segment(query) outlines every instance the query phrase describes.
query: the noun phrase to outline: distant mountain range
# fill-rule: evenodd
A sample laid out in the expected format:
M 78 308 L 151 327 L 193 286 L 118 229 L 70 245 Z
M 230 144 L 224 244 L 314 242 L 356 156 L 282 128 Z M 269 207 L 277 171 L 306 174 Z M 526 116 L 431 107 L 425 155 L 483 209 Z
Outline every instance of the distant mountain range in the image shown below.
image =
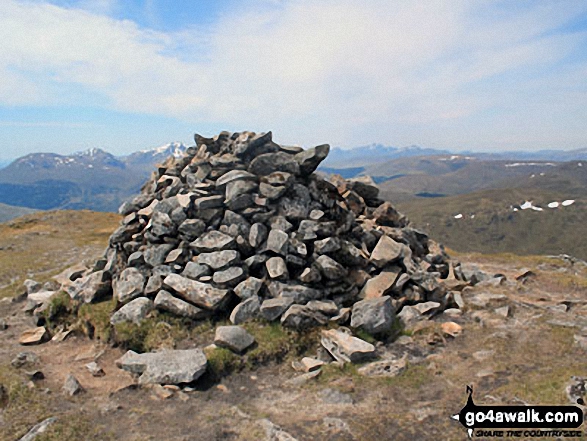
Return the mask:
M 89 209 L 99 211 L 116 211 L 121 202 L 137 192 L 157 164 L 162 162 L 169 156 L 179 156 L 187 149 L 182 143 L 171 143 L 160 147 L 136 152 L 124 157 L 117 157 L 103 150 L 95 148 L 69 155 L 61 155 L 50 153 L 34 153 L 19 158 L 0 170 L 0 203 L 38 209 Z
M 323 164 L 323 168 L 332 169 L 365 167 L 371 165 L 397 159 L 420 156 L 430 156 L 447 155 L 466 156 L 488 160 L 518 160 L 555 161 L 560 162 L 576 160 L 587 160 L 587 148 L 567 151 L 556 150 L 524 151 L 511 151 L 492 153 L 465 151 L 459 152 L 416 146 L 400 147 L 385 146 L 381 144 L 372 144 L 350 149 L 333 148 Z
M 481 190 L 516 186 L 537 176 L 530 184 L 540 183 L 544 188 L 557 189 L 563 184 L 566 190 L 583 190 L 586 186 L 580 170 L 576 165 L 560 166 L 562 161 L 587 161 L 587 150 L 489 153 L 466 152 L 457 154 L 448 151 L 416 146 L 396 147 L 374 144 L 352 149 L 334 148 L 319 170 L 324 173 L 338 173 L 347 178 L 369 174 L 380 184 L 383 196 L 394 201 L 409 200 L 415 198 L 456 195 Z M 101 149 L 91 149 L 69 155 L 49 153 L 32 153 L 17 159 L 0 170 L 0 203 L 36 209 L 89 209 L 99 211 L 116 211 L 122 201 L 137 193 L 156 166 L 170 156 L 181 156 L 187 147 L 183 144 L 175 142 L 155 148 L 139 151 L 126 156 L 117 157 Z M 545 161 L 552 162 L 555 166 L 545 165 Z

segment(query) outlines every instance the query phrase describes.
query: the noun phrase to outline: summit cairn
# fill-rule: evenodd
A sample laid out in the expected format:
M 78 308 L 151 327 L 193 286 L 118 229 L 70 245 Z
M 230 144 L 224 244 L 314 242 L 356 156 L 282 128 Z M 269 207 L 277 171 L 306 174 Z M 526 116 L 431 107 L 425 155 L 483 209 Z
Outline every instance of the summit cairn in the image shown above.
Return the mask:
M 389 203 L 378 198 L 379 190 L 369 176 L 346 180 L 339 176 L 325 178 L 315 171 L 329 153 L 329 145 L 322 145 L 308 149 L 280 145 L 272 141 L 272 133 L 222 133 L 212 138 L 195 135 L 196 146 L 188 148 L 183 156 L 170 158 L 156 169 L 137 197 L 122 204 L 119 211 L 125 218 L 111 236 L 104 258 L 98 261 L 92 272 L 77 280 L 67 289 L 71 297 L 89 303 L 111 293 L 120 305 L 112 320 L 138 322 L 153 308 L 193 320 L 200 320 L 214 315 L 228 317 L 236 325 L 252 319 L 280 320 L 283 326 L 301 330 L 334 322 L 377 335 L 387 335 L 403 306 L 435 301 L 442 310 L 451 302 L 445 288 L 438 279 L 448 277 L 449 263 L 443 249 L 421 232 L 410 227 L 407 219 Z

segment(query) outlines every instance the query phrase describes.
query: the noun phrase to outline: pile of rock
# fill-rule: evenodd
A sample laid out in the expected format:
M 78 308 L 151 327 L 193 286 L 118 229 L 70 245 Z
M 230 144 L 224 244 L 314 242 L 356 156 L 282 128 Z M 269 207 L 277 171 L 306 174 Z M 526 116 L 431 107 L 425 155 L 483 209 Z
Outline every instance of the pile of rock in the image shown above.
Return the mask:
M 448 276 L 449 266 L 445 252 L 423 233 L 408 226 L 408 220 L 389 203 L 378 199 L 378 187 L 367 177 L 345 180 L 340 177 L 324 178 L 314 171 L 329 153 L 329 145 L 321 145 L 307 150 L 279 145 L 272 141 L 271 132 L 264 134 L 223 132 L 213 138 L 195 137 L 197 146 L 188 148 L 183 158 L 170 158 L 155 171 L 138 196 L 122 205 L 119 212 L 125 216 L 119 228 L 112 234 L 104 258 L 97 262 L 91 273 L 73 279 L 65 288 L 72 298 L 85 302 L 92 302 L 113 294 L 121 306 L 110 319 L 113 324 L 129 321 L 140 322 L 153 308 L 197 321 L 212 315 L 227 315 L 234 324 L 260 317 L 299 330 L 333 321 L 366 331 L 374 335 L 384 334 L 391 329 L 395 316 L 404 306 L 433 301 L 442 309 L 451 305 L 452 299 L 438 279 Z

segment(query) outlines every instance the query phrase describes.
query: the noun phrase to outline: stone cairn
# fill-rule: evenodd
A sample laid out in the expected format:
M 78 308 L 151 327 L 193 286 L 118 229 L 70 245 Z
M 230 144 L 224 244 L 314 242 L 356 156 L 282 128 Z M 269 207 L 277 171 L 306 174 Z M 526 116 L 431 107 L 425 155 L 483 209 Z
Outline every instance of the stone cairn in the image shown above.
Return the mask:
M 229 315 L 231 322 L 237 324 L 255 318 L 281 321 L 282 325 L 300 330 L 325 324 L 330 320 L 364 330 L 376 336 L 390 330 L 395 316 L 404 306 L 431 301 L 439 303 L 442 308 L 449 307 L 450 300 L 438 279 L 448 277 L 449 263 L 444 250 L 421 232 L 408 226 L 408 220 L 389 203 L 378 198 L 378 188 L 369 177 L 346 180 L 338 176 L 327 179 L 314 172 L 330 151 L 327 144 L 308 149 L 278 145 L 272 141 L 272 134 L 222 132 L 213 139 L 195 135 L 196 146 L 188 148 L 183 158 L 170 158 L 155 171 L 138 196 L 122 205 L 119 211 L 124 217 L 119 228 L 112 234 L 104 258 L 97 262 L 92 273 L 74 281 L 67 289 L 72 298 L 89 303 L 112 293 L 120 306 L 110 322 L 138 321 L 154 308 L 194 320 L 216 315 Z
M 339 176 L 325 178 L 314 172 L 330 151 L 327 144 L 308 149 L 277 145 L 269 132 L 264 134 L 223 132 L 211 139 L 195 135 L 196 146 L 188 148 L 184 156 L 169 159 L 155 171 L 138 196 L 122 205 L 119 211 L 125 217 L 109 239 L 109 247 L 90 273 L 69 273 L 63 287 L 74 300 L 89 303 L 113 295 L 119 306 L 110 319 L 112 325 L 127 322 L 139 323 L 154 309 L 196 321 L 214 316 L 228 316 L 233 325 L 217 327 L 214 343 L 241 354 L 255 339 L 237 324 L 253 319 L 279 320 L 283 326 L 300 331 L 332 322 L 385 339 L 394 329 L 397 318 L 403 323 L 411 323 L 424 313 L 437 313 L 460 303 L 440 280 L 449 274 L 449 260 L 442 247 L 432 241 L 423 233 L 409 226 L 406 217 L 396 211 L 391 203 L 378 198 L 379 189 L 369 177 L 346 180 Z M 205 370 L 206 358 L 200 348 L 186 351 L 140 354 L 129 351 L 117 364 L 124 369 L 141 374 L 140 382 L 192 382 Z M 321 343 L 337 361 L 354 362 L 375 354 L 374 346 L 341 330 L 331 329 L 322 331 Z M 171 373 L 168 368 L 171 359 L 179 371 Z

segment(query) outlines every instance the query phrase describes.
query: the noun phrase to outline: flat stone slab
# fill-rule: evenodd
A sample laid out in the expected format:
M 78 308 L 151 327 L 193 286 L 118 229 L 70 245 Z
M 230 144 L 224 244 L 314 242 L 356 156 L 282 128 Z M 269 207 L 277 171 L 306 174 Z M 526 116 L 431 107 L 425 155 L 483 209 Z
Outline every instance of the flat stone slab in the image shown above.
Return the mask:
M 184 299 L 202 308 L 212 310 L 216 309 L 223 304 L 225 300 L 230 294 L 229 290 L 217 288 L 209 284 L 196 281 L 181 276 L 177 274 L 169 274 L 163 281 L 164 284 L 175 291 Z
M 22 345 L 31 345 L 40 344 L 48 340 L 50 336 L 46 328 L 44 327 L 39 327 L 27 330 L 22 333 L 19 339 L 19 343 Z
M 375 347 L 371 344 L 349 334 L 334 329 L 321 331 L 321 344 L 337 361 L 356 363 L 370 358 L 375 355 Z
M 139 384 L 170 384 L 189 383 L 198 379 L 205 371 L 207 367 L 207 361 L 206 357 L 200 348 L 184 350 L 169 350 L 158 352 L 139 354 L 130 350 L 122 357 L 116 361 L 116 365 L 120 368 L 129 372 L 137 374 L 141 374 L 139 378 Z

